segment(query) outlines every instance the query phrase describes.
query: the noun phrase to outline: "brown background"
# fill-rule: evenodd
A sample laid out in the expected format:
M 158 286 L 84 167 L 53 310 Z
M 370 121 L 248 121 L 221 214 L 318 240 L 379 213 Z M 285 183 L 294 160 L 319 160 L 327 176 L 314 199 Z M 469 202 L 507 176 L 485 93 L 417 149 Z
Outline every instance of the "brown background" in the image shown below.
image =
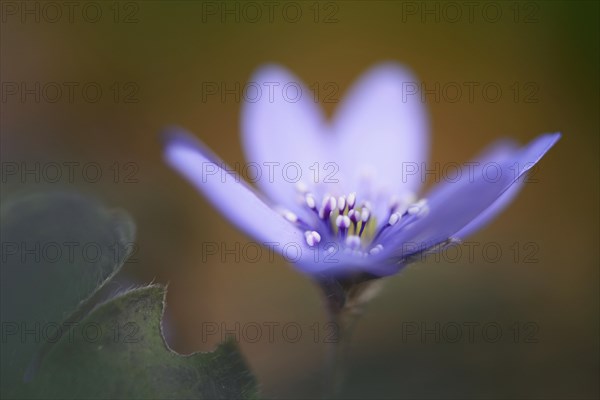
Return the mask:
M 594 398 L 598 396 L 598 92 L 598 6 L 593 2 L 486 2 L 477 5 L 471 22 L 464 5 L 456 23 L 446 3 L 426 3 L 437 14 L 411 15 L 406 7 L 425 7 L 421 2 L 349 1 L 320 3 L 320 22 L 314 23 L 314 2 L 296 2 L 303 14 L 296 24 L 286 20 L 277 6 L 272 24 L 263 5 L 261 20 L 251 23 L 252 14 L 226 17 L 207 15 L 201 2 L 136 2 L 138 10 L 120 2 L 121 22 L 126 11 L 136 11 L 132 23 L 114 23 L 113 2 L 99 2 L 103 15 L 96 24 L 86 21 L 77 7 L 72 24 L 64 17 L 57 22 L 3 13 L 1 48 L 2 83 L 97 82 L 104 90 L 98 103 L 86 102 L 78 91 L 72 104 L 63 96 L 55 103 L 9 96 L 1 102 L 2 161 L 47 162 L 99 162 L 107 177 L 94 184 L 77 177 L 74 183 L 45 184 L 44 188 L 73 188 L 91 194 L 111 206 L 126 208 L 137 221 L 139 244 L 138 260 L 125 265 L 124 280 L 169 282 L 167 318 L 174 328 L 169 340 L 177 351 L 209 350 L 219 339 L 218 334 L 202 341 L 202 323 L 296 323 L 304 329 L 300 342 L 290 344 L 277 329 L 273 344 L 264 336 L 255 344 L 243 339 L 240 344 L 267 397 L 317 395 L 324 350 L 323 330 L 316 345 L 309 326 L 325 323 L 318 293 L 309 280 L 277 258 L 272 262 L 236 262 L 212 256 L 203 264 L 201 243 L 209 241 L 231 245 L 249 241 L 219 215 L 162 161 L 158 133 L 163 126 L 176 123 L 196 133 L 228 163 L 244 162 L 239 135 L 239 103 L 229 95 L 223 103 L 216 95 L 203 100 L 202 82 L 244 83 L 257 66 L 269 61 L 284 64 L 308 83 L 336 83 L 339 98 L 358 75 L 375 62 L 394 59 L 409 66 L 428 87 L 456 82 L 497 83 L 504 95 L 496 104 L 485 100 L 477 89 L 472 103 L 465 92 L 458 101 L 428 99 L 432 128 L 432 161 L 462 163 L 495 138 L 509 136 L 524 142 L 543 132 L 563 131 L 563 138 L 542 161 L 536 179 L 497 221 L 470 239 L 482 243 L 497 242 L 504 252 L 500 262 L 490 263 L 477 251 L 472 262 L 463 256 L 459 262 L 428 260 L 389 280 L 384 292 L 372 302 L 353 338 L 348 396 L 427 398 Z M 416 336 L 402 342 L 403 321 L 429 324 L 498 323 L 504 330 L 500 341 L 491 344 L 476 333 L 474 344 L 463 338 L 456 343 L 421 341 Z M 116 162 L 122 167 L 131 161 L 138 166 L 137 183 L 112 182 L 109 167 Z M 137 104 L 113 100 L 110 86 L 116 82 L 135 82 Z M 537 325 L 536 343 L 513 342 L 511 327 L 514 322 Z M 524 254 L 514 263 L 511 244 L 533 242 L 539 247 L 533 263 L 524 263 Z M 2 198 L 37 189 L 35 183 L 13 181 L 3 182 Z M 524 95 L 515 100 L 510 85 L 531 82 L 539 89 L 529 104 Z M 484 7 L 493 18 L 493 8 L 503 11 L 496 23 L 482 15 Z M 335 11 L 335 21 L 325 22 L 325 14 Z M 321 104 L 330 116 L 336 104 Z

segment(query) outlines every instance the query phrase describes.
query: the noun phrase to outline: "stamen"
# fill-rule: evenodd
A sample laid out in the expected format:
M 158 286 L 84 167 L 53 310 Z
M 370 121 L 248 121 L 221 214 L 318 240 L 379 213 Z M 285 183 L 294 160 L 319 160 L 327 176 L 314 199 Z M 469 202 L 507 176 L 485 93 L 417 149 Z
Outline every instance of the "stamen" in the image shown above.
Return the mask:
M 300 181 L 299 180 L 296 184 L 296 189 L 300 194 L 304 194 L 308 192 L 308 187 L 304 182 Z
M 403 215 L 399 212 L 393 212 L 395 213 L 391 214 L 386 225 L 382 226 L 379 230 L 375 235 L 372 241 L 376 241 L 387 228 L 395 225 L 399 222 Z
M 371 202 L 362 200 L 357 206 L 357 198 L 354 192 L 347 195 L 335 196 L 328 194 L 322 197 L 320 206 L 318 206 L 318 198 L 312 193 L 308 191 L 308 187 L 300 181 L 297 185 L 297 190 L 301 193 L 304 205 L 318 215 L 320 221 L 316 221 L 320 231 L 325 233 L 327 240 L 333 239 L 332 245 L 327 246 L 326 252 L 331 253 L 340 250 L 354 257 L 363 258 L 380 253 L 383 249 L 382 241 L 384 237 L 394 231 L 403 230 L 415 222 L 422 216 L 427 214 L 429 210 L 426 199 L 416 200 L 414 194 L 410 193 L 393 197 L 389 204 L 389 211 L 387 222 L 378 226 L 375 216 L 372 212 Z M 321 234 L 315 230 L 316 226 L 303 221 L 296 213 L 284 209 L 280 212 L 286 220 L 295 224 L 304 231 L 306 243 L 311 247 L 317 246 L 322 240 Z M 384 195 L 380 195 L 377 201 Z
M 362 202 L 362 206 L 363 210 L 365 208 L 369 209 L 369 210 L 373 208 L 371 204 L 372 203 L 368 201 L 364 201 Z
M 365 207 L 363 207 L 361 211 L 361 220 L 365 223 L 370 219 L 370 215 L 371 215 L 369 208 Z
M 331 213 L 336 207 L 336 201 L 335 197 L 330 196 L 326 196 L 323 200 L 321 211 L 320 210 L 319 216 L 321 219 L 326 220 L 328 219 Z
M 284 209 L 281 213 L 284 218 L 291 223 L 295 224 L 302 228 L 303 229 L 309 229 L 312 227 L 311 226 L 301 219 L 294 213 L 290 211 Z
M 351 209 L 348 213 L 348 217 L 349 217 L 353 225 L 355 233 L 357 230 L 357 224 L 359 220 L 360 222 L 360 214 L 357 210 L 353 209 Z
M 338 199 L 337 203 L 338 209 L 340 214 L 343 214 L 344 211 L 346 206 L 346 197 L 344 196 L 340 196 Z
M 364 206 L 361 211 L 361 222 L 362 220 L 361 228 L 358 236 L 362 236 L 362 234 L 370 218 L 371 214 L 369 208 L 366 207 L 368 206 Z
M 400 220 L 402 216 L 403 215 L 395 211 L 390 217 L 388 221 L 388 225 L 390 226 L 394 226 Z
M 383 246 L 380 244 L 378 244 L 369 251 L 370 256 L 371 255 L 375 255 L 379 253 L 383 250 Z
M 347 200 L 348 209 L 351 210 L 354 208 L 356 201 L 356 194 L 357 193 L 353 192 L 348 195 Z
M 401 230 L 406 229 L 417 221 L 421 218 L 425 216 L 429 213 L 429 207 L 426 199 L 421 199 L 415 203 L 410 205 L 402 216 L 402 220 L 396 230 Z
M 345 243 L 347 247 L 354 250 L 359 249 L 361 244 L 361 240 L 358 236 L 354 235 L 350 235 L 346 238 Z
M 348 229 L 351 223 L 351 221 L 349 217 L 345 215 L 338 215 L 335 222 L 339 230 L 340 237 L 343 238 L 346 236 L 347 229 Z
M 420 211 L 420 207 L 416 205 L 411 205 L 408 209 L 407 211 L 409 215 L 416 215 Z
M 296 223 L 298 221 L 298 217 L 293 213 L 289 211 L 284 211 L 283 213 L 283 217 L 287 220 L 292 223 Z
M 407 212 L 410 215 L 416 215 L 420 216 L 423 215 L 428 212 L 427 200 L 426 199 L 422 199 L 417 202 L 413 204 L 412 204 L 408 207 Z
M 321 237 L 319 233 L 315 231 L 306 231 L 305 234 L 305 238 L 307 243 L 310 247 L 314 247 L 316 245 L 321 242 Z
M 316 201 L 313 194 L 309 193 L 308 192 L 305 196 L 305 202 L 309 209 L 314 210 L 316 210 Z
M 350 217 L 349 219 L 347 215 L 338 215 L 336 219 L 335 220 L 335 224 L 338 228 L 338 231 L 342 239 L 346 237 L 346 233 L 348 232 L 348 228 L 350 227 Z

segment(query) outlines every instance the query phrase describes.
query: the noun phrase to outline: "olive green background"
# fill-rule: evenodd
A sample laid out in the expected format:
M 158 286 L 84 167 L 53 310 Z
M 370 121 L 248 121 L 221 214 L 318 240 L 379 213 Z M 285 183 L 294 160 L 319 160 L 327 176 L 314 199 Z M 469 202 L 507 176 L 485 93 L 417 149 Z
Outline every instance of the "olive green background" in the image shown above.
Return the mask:
M 598 5 L 594 2 L 478 2 L 470 19 L 467 7 L 456 2 L 463 15 L 457 22 L 445 2 L 360 1 L 294 2 L 303 14 L 296 23 L 281 13 L 287 2 L 278 2 L 271 20 L 261 1 L 262 16 L 255 23 L 246 3 L 230 2 L 226 6 L 241 13 L 220 17 L 206 12 L 224 7 L 224 2 L 150 1 L 131 3 L 96 2 L 103 14 L 96 23 L 87 21 L 82 14 L 87 2 L 78 3 L 72 24 L 65 15 L 54 23 L 50 14 L 36 17 L 3 13 L 1 31 L 1 79 L 3 83 L 1 122 L 2 162 L 97 162 L 104 175 L 97 183 L 86 182 L 77 173 L 73 182 L 39 183 L 11 178 L 3 182 L 2 199 L 40 189 L 77 189 L 130 212 L 138 225 L 139 250 L 122 274 L 124 282 L 168 282 L 169 341 L 180 353 L 212 349 L 222 333 L 203 338 L 203 325 L 225 323 L 229 329 L 253 322 L 263 327 L 263 335 L 255 344 L 242 338 L 241 346 L 267 397 L 318 396 L 326 343 L 325 317 L 316 288 L 278 256 L 272 262 L 264 253 L 259 263 L 210 255 L 203 263 L 202 242 L 244 246 L 251 240 L 240 233 L 163 162 L 158 134 L 165 125 L 177 124 L 191 130 L 228 163 L 244 162 L 239 136 L 239 102 L 232 96 L 203 96 L 203 82 L 242 86 L 257 67 L 267 62 L 281 63 L 310 85 L 333 83 L 339 100 L 355 78 L 378 61 L 395 60 L 409 66 L 428 87 L 469 82 L 499 84 L 503 96 L 496 102 L 487 101 L 476 88 L 472 102 L 465 91 L 456 103 L 447 97 L 427 98 L 432 128 L 432 161 L 463 163 L 494 139 L 506 136 L 525 142 L 544 132 L 562 131 L 564 137 L 541 162 L 535 178 L 502 216 L 469 240 L 482 244 L 497 242 L 504 253 L 498 262 L 491 262 L 477 249 L 473 258 L 427 260 L 388 280 L 384 291 L 370 305 L 352 337 L 347 397 L 456 398 L 597 398 L 599 365 L 598 218 L 599 51 Z M 98 103 L 88 102 L 77 89 L 72 103 L 63 94 L 57 102 L 7 95 L 7 82 L 29 86 L 51 82 L 97 83 L 104 90 Z M 436 343 L 433 335 L 403 337 L 408 325 L 419 327 L 422 321 L 427 327 L 493 323 L 503 329 L 500 339 L 493 343 L 476 330 L 472 344 L 464 337 L 452 344 L 447 336 Z M 290 321 L 302 327 L 302 336 L 295 344 L 279 329 Z M 536 328 L 534 344 L 526 342 L 523 331 L 514 343 L 514 323 L 526 330 Z M 412 7 L 428 7 L 435 14 L 408 14 Z M 265 323 L 279 324 L 271 344 Z M 533 259 L 525 259 L 528 242 L 537 250 Z M 319 101 L 329 116 L 337 104 L 323 102 Z M 117 163 L 120 174 L 115 183 L 111 166 Z M 527 90 L 514 97 L 513 84 Z M 522 250 L 515 261 L 514 243 Z M 315 343 L 314 323 L 321 327 Z M 497 8 L 503 14 L 491 22 Z

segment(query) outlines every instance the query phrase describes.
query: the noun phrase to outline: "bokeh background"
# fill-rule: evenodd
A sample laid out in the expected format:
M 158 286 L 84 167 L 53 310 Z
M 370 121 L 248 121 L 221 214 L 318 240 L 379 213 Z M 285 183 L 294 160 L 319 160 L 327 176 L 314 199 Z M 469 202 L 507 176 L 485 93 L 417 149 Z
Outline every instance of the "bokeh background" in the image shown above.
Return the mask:
M 220 335 L 202 335 L 207 323 L 224 323 L 230 329 L 250 323 L 299 323 L 304 335 L 294 344 L 276 328 L 272 344 L 264 334 L 255 344 L 241 336 L 240 345 L 266 396 L 274 398 L 318 396 L 325 351 L 324 313 L 316 287 L 278 257 L 256 263 L 210 255 L 203 263 L 202 242 L 232 245 L 250 241 L 213 210 L 207 202 L 163 163 L 158 133 L 165 125 L 178 124 L 194 132 L 228 163 L 244 162 L 239 136 L 239 100 L 203 93 L 203 82 L 243 86 L 257 66 L 273 61 L 289 68 L 309 84 L 333 83 L 339 100 L 355 78 L 374 63 L 392 59 L 409 66 L 428 87 L 468 82 L 493 83 L 503 90 L 498 102 L 488 101 L 477 88 L 471 102 L 466 91 L 457 99 L 427 97 L 432 127 L 432 161 L 465 162 L 490 142 L 505 135 L 524 142 L 543 132 L 563 131 L 563 138 L 542 161 L 536 175 L 537 183 L 528 184 L 516 202 L 496 221 L 471 239 L 481 243 L 498 242 L 504 254 L 494 263 L 477 250 L 473 260 L 428 259 L 387 280 L 385 289 L 369 306 L 353 336 L 346 397 L 447 398 L 597 398 L 599 365 L 598 216 L 599 55 L 598 3 L 592 2 L 481 2 L 470 11 L 463 3 L 386 1 L 278 2 L 271 17 L 264 3 L 171 1 L 135 2 L 78 2 L 71 21 L 64 6 L 59 20 L 45 2 L 3 2 L 1 34 L 1 154 L 3 163 L 94 162 L 100 164 L 104 176 L 95 184 L 77 174 L 71 183 L 64 178 L 55 183 L 3 176 L 1 200 L 38 190 L 74 189 L 95 197 L 109 206 L 127 209 L 136 221 L 139 251 L 118 277 L 124 282 L 169 282 L 167 315 L 169 343 L 179 352 L 208 351 L 220 340 Z M 493 323 L 504 329 L 498 342 L 488 341 L 476 327 L 473 344 L 464 337 L 453 344 L 448 338 L 405 336 L 408 325 L 420 327 L 431 329 L 456 325 Z M 32 95 L 11 94 L 14 87 L 33 88 L 37 84 L 76 82 L 73 102 L 64 91 L 55 102 L 51 84 L 38 102 Z M 103 89 L 97 103 L 85 98 L 80 88 L 90 83 Z M 320 97 L 322 106 L 330 116 L 337 105 Z M 536 249 L 532 262 L 526 262 L 527 243 Z M 23 3 L 37 11 L 23 14 Z M 515 261 L 514 244 L 522 251 Z M 321 328 L 315 344 L 315 324 Z M 515 344 L 515 325 L 521 329 Z

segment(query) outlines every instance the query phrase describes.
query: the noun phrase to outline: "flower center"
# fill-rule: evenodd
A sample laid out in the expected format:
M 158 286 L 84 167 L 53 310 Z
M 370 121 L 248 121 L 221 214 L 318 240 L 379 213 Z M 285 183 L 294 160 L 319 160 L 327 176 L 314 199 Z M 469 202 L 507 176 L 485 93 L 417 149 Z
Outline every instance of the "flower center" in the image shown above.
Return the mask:
M 358 256 L 366 256 L 380 252 L 387 237 L 391 232 L 403 229 L 428 213 L 427 201 L 423 199 L 417 201 L 413 194 L 391 199 L 387 211 L 387 223 L 378 225 L 371 202 L 364 200 L 359 202 L 355 192 L 337 197 L 329 194 L 324 195 L 321 201 L 303 185 L 298 187 L 303 205 L 309 212 L 310 219 L 305 221 L 301 219 L 294 213 L 287 211 L 283 213 L 284 217 L 304 230 L 306 243 L 312 247 L 316 246 L 324 240 L 332 244 L 327 248 L 332 251 L 336 250 L 335 245 L 347 252 L 351 252 Z

